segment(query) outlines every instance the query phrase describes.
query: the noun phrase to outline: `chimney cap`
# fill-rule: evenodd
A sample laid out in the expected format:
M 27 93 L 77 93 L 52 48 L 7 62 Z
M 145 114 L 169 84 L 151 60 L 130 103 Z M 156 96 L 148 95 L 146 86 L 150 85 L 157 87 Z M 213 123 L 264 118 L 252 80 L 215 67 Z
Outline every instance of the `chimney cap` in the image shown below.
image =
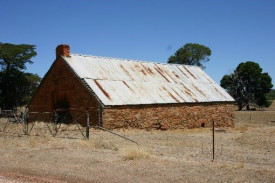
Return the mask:
M 58 56 L 62 56 L 69 57 L 70 55 L 70 46 L 66 44 L 61 44 L 57 46 L 56 49 L 56 58 L 60 57 Z

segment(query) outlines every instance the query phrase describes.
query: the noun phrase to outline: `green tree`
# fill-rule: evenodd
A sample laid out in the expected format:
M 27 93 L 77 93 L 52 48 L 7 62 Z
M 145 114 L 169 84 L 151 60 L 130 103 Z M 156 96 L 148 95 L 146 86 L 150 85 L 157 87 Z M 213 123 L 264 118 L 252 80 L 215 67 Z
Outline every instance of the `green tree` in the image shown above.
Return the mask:
M 201 68 L 205 68 L 205 67 L 202 62 L 206 62 L 210 60 L 209 57 L 210 55 L 211 57 L 211 49 L 203 45 L 198 44 L 194 43 L 187 43 L 182 47 L 177 50 L 174 54 L 175 55 L 170 56 L 168 60 L 168 63 L 172 63 L 188 65 L 193 65 L 201 67 Z
M 247 62 L 239 64 L 233 73 L 228 75 L 223 76 L 221 82 L 221 86 L 227 90 L 232 96 L 235 100 L 238 106 L 239 111 L 246 106 L 246 109 L 249 110 L 251 105 L 265 106 L 269 106 L 271 103 L 267 100 L 266 95 L 270 91 L 273 86 L 271 82 L 272 80 L 268 73 L 262 73 L 262 68 L 256 63 L 251 61 L 247 61 Z
M 0 43 L 0 64 L 1 68 L 0 73 L 0 104 L 2 108 L 10 109 L 16 106 L 21 105 L 27 102 L 27 96 L 33 93 L 34 88 L 36 88 L 40 80 L 40 76 L 29 73 L 22 72 L 26 69 L 26 64 L 29 63 L 29 64 L 33 63 L 31 60 L 32 57 L 36 56 L 35 45 L 31 45 L 23 44 L 16 45 L 8 43 Z

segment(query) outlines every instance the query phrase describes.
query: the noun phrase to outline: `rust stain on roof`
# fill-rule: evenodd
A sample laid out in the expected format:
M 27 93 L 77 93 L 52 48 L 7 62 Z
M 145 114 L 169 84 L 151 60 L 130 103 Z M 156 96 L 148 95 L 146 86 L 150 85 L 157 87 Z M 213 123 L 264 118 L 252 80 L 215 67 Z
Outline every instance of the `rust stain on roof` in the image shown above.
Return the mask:
M 168 94 L 177 102 L 181 102 L 179 100 L 168 91 Z
M 128 71 L 123 67 L 124 66 L 120 64 L 120 66 L 129 77 L 132 78 L 132 77 Z
M 155 67 L 155 69 L 167 82 L 171 82 L 160 72 L 162 71 L 158 70 L 159 69 Z
M 223 93 L 221 93 L 215 86 L 214 88 L 221 96 L 225 97 Z
M 142 66 L 145 70 L 146 71 L 150 74 L 152 75 L 153 74 L 152 70 L 148 67 L 147 67 L 143 64 L 141 64 Z
M 180 67 L 177 67 L 181 72 L 183 74 L 188 78 L 189 78 L 181 69 Z
M 170 90 L 168 90 L 163 86 L 161 87 L 173 98 L 176 102 L 180 102 L 176 97 L 172 95 L 173 94 L 168 91 Z
M 178 96 L 185 102 L 184 98 L 180 97 L 182 96 L 178 94 L 180 93 L 176 92 L 173 88 L 171 88 L 173 91 L 174 92 L 178 95 L 176 96 Z
M 184 66 L 184 69 L 195 79 L 197 78 Z
M 97 95 L 104 105 L 152 104 L 165 103 L 176 103 L 177 98 L 181 103 L 186 102 L 202 102 L 225 101 L 234 101 L 233 98 L 229 95 L 221 88 L 205 73 L 198 67 L 194 66 L 189 66 L 165 64 L 122 59 L 91 56 L 87 56 L 71 54 L 71 57 L 63 57 L 71 68 L 72 68 L 79 78 L 84 79 L 87 84 L 94 92 Z M 197 88 L 192 86 L 192 82 Z M 166 87 L 163 90 L 162 86 Z
M 134 64 L 134 66 L 137 70 L 138 71 L 144 74 L 142 74 L 146 76 L 147 75 L 145 71 L 147 69 L 142 64 L 138 64 L 136 63 L 136 64 Z M 144 69 L 141 68 L 143 67 Z M 135 72 L 134 70 L 133 72 Z M 141 66 L 142 66 L 142 67 Z M 145 69 L 145 70 L 144 69 Z
M 98 87 L 109 100 L 111 100 L 111 97 L 109 95 L 97 81 L 97 80 L 94 79 L 95 84 L 98 86 Z
M 165 74 L 169 76 L 174 82 L 175 84 L 176 82 L 172 76 L 168 73 L 167 73 L 166 69 L 165 72 L 164 70 Z
M 159 69 L 159 71 L 163 73 L 164 71 L 157 65 L 159 64 L 154 63 L 155 67 Z
M 147 75 L 145 71 L 142 69 L 141 72 L 146 76 Z
M 140 64 L 136 63 L 134 63 L 134 67 L 138 68 L 136 69 L 139 70 L 141 69 Z
M 185 89 L 185 93 L 189 95 L 190 96 L 192 96 L 191 92 L 182 82 L 181 84 L 184 88 Z
M 133 89 L 124 81 L 122 81 L 129 89 L 133 91 Z
M 146 70 L 148 70 L 150 74 L 154 75 L 153 71 L 149 68 Z
M 191 85 L 200 93 L 204 96 L 206 97 L 206 95 L 199 89 L 193 84 Z

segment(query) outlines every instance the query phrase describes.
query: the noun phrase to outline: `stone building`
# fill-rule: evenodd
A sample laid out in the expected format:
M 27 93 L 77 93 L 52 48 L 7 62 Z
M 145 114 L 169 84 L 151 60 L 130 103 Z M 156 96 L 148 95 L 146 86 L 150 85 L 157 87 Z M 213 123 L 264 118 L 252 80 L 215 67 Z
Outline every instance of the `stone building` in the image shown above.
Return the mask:
M 215 121 L 216 126 L 234 126 L 234 99 L 197 66 L 193 66 L 139 61 L 133 60 L 71 54 L 70 49 L 68 45 L 59 45 L 56 49 L 56 59 L 43 79 L 39 87 L 28 105 L 29 112 L 51 112 L 56 111 L 61 115 L 65 112 L 70 117 L 66 120 L 75 121 L 85 126 L 86 122 L 84 113 L 89 113 L 90 117 L 90 125 L 98 125 L 108 129 L 133 127 L 142 129 L 163 128 L 168 128 L 172 129 L 181 128 L 189 128 L 210 126 L 212 119 Z

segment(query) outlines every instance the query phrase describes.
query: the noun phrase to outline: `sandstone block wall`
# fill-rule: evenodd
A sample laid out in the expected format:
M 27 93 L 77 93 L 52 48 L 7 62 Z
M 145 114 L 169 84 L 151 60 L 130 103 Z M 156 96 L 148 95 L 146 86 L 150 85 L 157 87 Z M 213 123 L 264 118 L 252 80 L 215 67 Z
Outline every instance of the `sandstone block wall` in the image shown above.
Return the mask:
M 128 128 L 151 129 L 167 128 L 171 129 L 194 128 L 203 126 L 208 127 L 212 126 L 212 119 L 214 119 L 216 127 L 230 127 L 234 126 L 234 105 L 231 103 L 198 103 L 196 104 L 184 104 L 162 105 L 151 105 L 129 106 L 114 107 L 108 108 L 104 108 L 102 116 L 103 127 L 110 129 L 121 128 Z

